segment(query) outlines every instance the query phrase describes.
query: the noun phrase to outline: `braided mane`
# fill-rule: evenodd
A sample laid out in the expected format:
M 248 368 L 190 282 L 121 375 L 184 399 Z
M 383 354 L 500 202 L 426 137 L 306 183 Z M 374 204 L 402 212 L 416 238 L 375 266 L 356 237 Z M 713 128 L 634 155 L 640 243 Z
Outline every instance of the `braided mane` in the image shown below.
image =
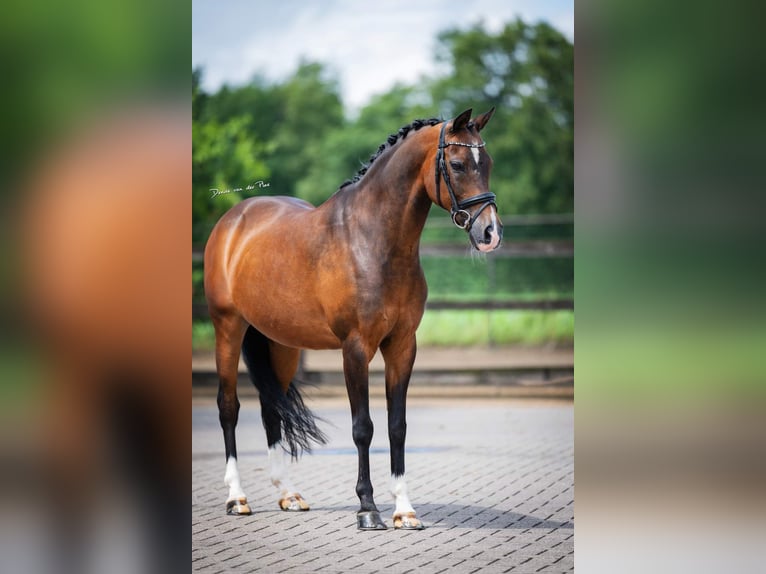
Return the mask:
M 416 131 L 425 126 L 432 126 L 443 122 L 443 120 L 436 118 L 428 119 L 416 119 L 411 123 L 399 129 L 396 133 L 389 135 L 386 141 L 380 145 L 376 152 L 371 155 L 367 163 L 350 179 L 341 184 L 340 189 L 357 182 L 362 178 L 369 169 L 373 162 L 387 149 L 394 146 L 400 141 L 405 138 L 410 131 Z

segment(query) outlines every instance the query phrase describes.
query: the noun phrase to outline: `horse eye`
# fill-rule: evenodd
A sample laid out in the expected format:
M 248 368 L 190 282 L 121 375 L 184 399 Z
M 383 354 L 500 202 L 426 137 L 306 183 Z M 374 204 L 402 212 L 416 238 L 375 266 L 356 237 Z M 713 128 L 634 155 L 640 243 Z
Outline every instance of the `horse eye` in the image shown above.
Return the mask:
M 453 170 L 458 171 L 463 171 L 464 167 L 462 163 L 457 161 L 451 161 L 450 164 Z

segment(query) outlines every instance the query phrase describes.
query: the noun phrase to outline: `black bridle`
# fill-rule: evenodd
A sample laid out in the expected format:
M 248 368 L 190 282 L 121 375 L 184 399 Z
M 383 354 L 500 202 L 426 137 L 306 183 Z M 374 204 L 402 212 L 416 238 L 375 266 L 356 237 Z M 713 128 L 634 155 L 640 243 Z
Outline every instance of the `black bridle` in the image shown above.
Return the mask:
M 443 176 L 451 201 L 451 216 L 454 224 L 459 228 L 469 231 L 481 212 L 490 206 L 496 206 L 496 195 L 490 191 L 466 199 L 462 201 L 458 201 L 452 186 L 446 164 L 444 149 L 450 145 L 474 148 L 483 148 L 486 143 L 470 144 L 459 142 L 445 142 L 445 130 L 447 122 L 443 122 L 441 129 L 436 160 L 436 168 L 435 173 L 437 202 L 443 207 L 440 196 L 440 183 Z M 467 208 L 481 203 L 480 207 L 472 216 Z

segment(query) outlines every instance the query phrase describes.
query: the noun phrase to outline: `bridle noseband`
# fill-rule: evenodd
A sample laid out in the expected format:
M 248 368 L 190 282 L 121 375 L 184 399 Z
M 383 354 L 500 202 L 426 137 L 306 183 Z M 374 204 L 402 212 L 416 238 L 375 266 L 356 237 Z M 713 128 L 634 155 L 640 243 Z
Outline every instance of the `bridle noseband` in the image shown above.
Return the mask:
M 451 201 L 451 215 L 453 222 L 458 228 L 470 231 L 473 224 L 483 210 L 490 206 L 496 206 L 496 195 L 489 191 L 466 199 L 462 201 L 458 201 L 454 192 L 446 165 L 444 149 L 450 145 L 474 148 L 483 148 L 486 143 L 470 144 L 459 142 L 445 142 L 445 130 L 447 122 L 443 122 L 441 129 L 436 159 L 436 168 L 435 173 L 437 202 L 443 207 L 440 196 L 440 183 L 443 176 Z M 466 209 L 477 204 L 483 204 L 472 216 Z

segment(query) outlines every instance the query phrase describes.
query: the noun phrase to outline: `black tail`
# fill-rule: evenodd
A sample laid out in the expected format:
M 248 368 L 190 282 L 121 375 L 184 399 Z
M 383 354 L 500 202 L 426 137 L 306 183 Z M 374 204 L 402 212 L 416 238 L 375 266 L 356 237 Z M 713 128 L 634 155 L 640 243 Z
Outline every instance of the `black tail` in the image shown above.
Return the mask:
M 281 420 L 284 442 L 292 457 L 297 458 L 302 451 L 311 452 L 311 443 L 326 444 L 327 438 L 316 424 L 316 417 L 305 405 L 296 381 L 292 381 L 286 393 L 282 389 L 272 368 L 267 338 L 250 325 L 245 334 L 242 347 L 242 352 L 251 380 L 260 393 L 262 404 L 273 409 Z

